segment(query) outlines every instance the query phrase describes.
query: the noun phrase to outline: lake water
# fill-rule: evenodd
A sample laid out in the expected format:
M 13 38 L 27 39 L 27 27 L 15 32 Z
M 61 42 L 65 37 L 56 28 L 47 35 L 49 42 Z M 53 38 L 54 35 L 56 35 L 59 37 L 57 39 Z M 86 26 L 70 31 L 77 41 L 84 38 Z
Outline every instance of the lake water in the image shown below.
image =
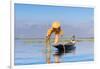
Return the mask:
M 75 50 L 69 53 L 63 53 L 60 55 L 57 54 L 57 49 L 55 49 L 52 45 L 51 48 L 51 52 L 49 53 L 46 52 L 45 47 L 45 43 L 36 43 L 32 42 L 34 43 L 29 43 L 23 40 L 15 40 L 15 53 L 14 51 L 15 55 L 14 60 L 15 65 L 25 65 L 40 64 L 46 64 L 48 59 L 50 63 L 56 63 L 54 62 L 59 61 L 61 63 L 66 62 L 66 63 L 70 62 L 74 62 L 87 61 L 93 61 L 94 59 L 94 42 L 90 41 L 92 42 L 87 41 L 85 42 L 86 41 L 82 42 L 77 42 L 75 46 L 76 47 Z

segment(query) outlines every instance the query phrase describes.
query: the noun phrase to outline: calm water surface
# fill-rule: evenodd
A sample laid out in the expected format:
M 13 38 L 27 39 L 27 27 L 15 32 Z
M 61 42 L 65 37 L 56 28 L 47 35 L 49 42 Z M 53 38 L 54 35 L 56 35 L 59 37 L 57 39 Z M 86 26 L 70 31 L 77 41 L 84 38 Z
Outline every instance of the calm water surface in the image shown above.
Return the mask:
M 15 65 L 24 65 L 39 64 L 45 64 L 46 62 L 46 58 L 48 58 L 48 54 L 45 49 L 45 44 L 43 43 L 36 43 L 32 42 L 34 43 L 29 43 L 23 40 L 15 40 L 15 55 L 14 59 L 15 61 Z M 70 53 L 64 53 L 66 54 L 61 53 L 61 55 L 57 55 L 56 52 L 57 54 L 57 49 L 55 49 L 55 48 L 51 46 L 51 53 L 49 53 L 50 64 L 51 63 L 55 63 L 56 60 L 54 59 L 57 57 L 60 63 L 65 62 L 72 62 L 87 61 L 93 61 L 94 57 L 94 50 L 93 52 L 94 48 L 94 43 L 92 42 L 87 41 L 89 42 L 79 42 L 74 46 L 76 47 L 75 50 Z

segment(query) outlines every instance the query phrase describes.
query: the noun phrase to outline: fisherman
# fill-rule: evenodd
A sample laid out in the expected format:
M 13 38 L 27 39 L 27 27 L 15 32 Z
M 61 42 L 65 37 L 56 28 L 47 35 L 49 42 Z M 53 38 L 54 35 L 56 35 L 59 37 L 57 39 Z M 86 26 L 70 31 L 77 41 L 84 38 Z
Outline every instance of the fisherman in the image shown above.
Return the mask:
M 51 34 L 54 33 L 55 35 L 54 43 L 55 45 L 58 44 L 60 35 L 62 36 L 63 34 L 63 32 L 60 25 L 60 22 L 56 21 L 55 20 L 52 24 L 52 27 L 48 29 L 46 37 L 46 40 L 50 40 Z

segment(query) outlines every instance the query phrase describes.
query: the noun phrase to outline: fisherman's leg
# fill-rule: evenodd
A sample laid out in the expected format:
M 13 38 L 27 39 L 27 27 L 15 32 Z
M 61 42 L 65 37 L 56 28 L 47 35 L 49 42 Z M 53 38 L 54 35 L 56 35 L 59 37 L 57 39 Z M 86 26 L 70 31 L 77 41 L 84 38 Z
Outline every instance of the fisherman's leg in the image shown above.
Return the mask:
M 55 38 L 54 44 L 57 44 L 59 41 L 59 34 L 57 34 L 56 33 Z

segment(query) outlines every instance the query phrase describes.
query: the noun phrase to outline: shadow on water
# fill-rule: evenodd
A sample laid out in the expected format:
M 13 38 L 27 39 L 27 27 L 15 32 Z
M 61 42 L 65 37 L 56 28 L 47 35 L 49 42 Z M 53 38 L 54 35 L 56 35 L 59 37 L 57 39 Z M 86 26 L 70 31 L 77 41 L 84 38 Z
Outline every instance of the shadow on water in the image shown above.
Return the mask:
M 71 53 L 75 53 L 76 47 L 74 46 L 66 46 L 65 49 L 61 46 L 57 46 L 59 47 L 53 47 L 58 49 L 57 50 L 56 49 L 53 55 L 54 57 L 54 62 L 56 63 L 60 63 L 60 58 L 66 54 Z M 49 63 L 50 63 L 51 51 L 50 50 L 46 52 L 46 62 Z

